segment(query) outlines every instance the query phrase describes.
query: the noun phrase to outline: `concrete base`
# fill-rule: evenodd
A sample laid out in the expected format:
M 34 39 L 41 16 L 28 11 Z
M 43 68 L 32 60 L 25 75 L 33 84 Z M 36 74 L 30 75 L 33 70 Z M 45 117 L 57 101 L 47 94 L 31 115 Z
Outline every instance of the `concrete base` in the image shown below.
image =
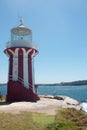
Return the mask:
M 7 92 L 6 101 L 12 102 L 23 101 L 27 101 L 36 102 L 37 100 L 41 100 L 40 99 L 37 94 L 32 91 L 32 89 L 28 89 L 23 86 L 22 84 L 17 81 L 9 81 L 7 85 Z

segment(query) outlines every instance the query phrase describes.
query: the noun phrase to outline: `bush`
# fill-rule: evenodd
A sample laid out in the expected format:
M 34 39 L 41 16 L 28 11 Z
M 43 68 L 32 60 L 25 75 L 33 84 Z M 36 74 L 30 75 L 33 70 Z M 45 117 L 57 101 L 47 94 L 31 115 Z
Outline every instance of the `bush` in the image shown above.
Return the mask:
M 67 109 L 63 109 L 59 111 L 58 112 L 55 117 L 55 122 L 53 124 L 49 124 L 47 127 L 47 130 L 83 130 L 87 129 L 87 115 L 78 110 L 71 108 Z
M 46 129 L 49 130 L 60 130 L 58 129 L 64 126 L 64 123 L 58 122 L 55 122 L 48 124 Z

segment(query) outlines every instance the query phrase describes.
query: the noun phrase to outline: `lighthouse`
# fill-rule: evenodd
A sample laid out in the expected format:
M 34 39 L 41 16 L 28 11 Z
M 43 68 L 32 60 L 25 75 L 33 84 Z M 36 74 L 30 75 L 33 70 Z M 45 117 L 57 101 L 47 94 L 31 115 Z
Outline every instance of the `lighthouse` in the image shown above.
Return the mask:
M 38 53 L 37 47 L 33 44 L 32 39 L 32 30 L 29 28 L 25 26 L 24 27 L 23 21 L 24 20 L 20 19 L 20 24 L 18 26 L 11 29 L 11 38 L 10 42 L 7 42 L 6 47 L 5 51 L 4 49 L 5 54 L 9 57 L 9 66 L 8 77 L 7 90 L 6 101 L 14 102 L 15 101 L 35 101 L 39 100 L 39 98 L 35 90 L 34 72 L 34 58 Z

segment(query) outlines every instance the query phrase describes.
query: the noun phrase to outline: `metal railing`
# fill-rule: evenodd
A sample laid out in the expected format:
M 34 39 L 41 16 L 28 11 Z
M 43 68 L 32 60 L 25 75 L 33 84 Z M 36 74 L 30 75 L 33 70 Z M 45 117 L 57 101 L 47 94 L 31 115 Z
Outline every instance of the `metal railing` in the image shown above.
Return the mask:
M 26 40 L 12 40 L 14 41 L 10 41 L 6 43 L 6 50 L 7 48 L 16 47 L 27 47 L 37 49 L 38 48 L 37 44 Z

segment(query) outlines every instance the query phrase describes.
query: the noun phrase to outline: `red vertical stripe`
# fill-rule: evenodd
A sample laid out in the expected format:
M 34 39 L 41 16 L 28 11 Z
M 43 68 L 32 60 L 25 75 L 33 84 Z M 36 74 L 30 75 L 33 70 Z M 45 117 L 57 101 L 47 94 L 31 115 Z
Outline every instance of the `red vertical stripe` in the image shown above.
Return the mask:
M 32 84 L 33 86 L 32 81 L 32 62 L 31 55 L 28 55 L 28 73 L 29 77 L 28 75 L 28 81 L 30 85 L 28 86 L 31 88 L 33 88 Z
M 23 81 L 23 51 L 20 49 L 18 53 L 18 80 L 21 81 L 19 80 Z
M 10 56 L 9 61 L 9 80 L 12 80 L 12 76 L 13 68 L 13 56 Z

